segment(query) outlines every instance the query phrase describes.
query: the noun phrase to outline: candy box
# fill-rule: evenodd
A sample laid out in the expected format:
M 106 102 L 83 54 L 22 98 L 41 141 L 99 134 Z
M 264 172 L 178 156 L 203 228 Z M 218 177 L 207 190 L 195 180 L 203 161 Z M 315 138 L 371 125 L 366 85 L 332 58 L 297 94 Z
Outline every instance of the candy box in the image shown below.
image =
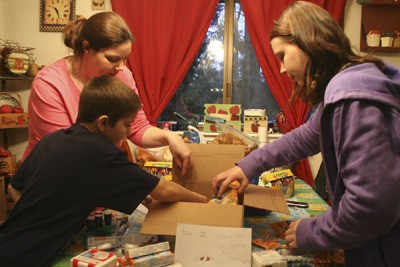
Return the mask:
M 82 266 L 89 267 L 115 267 L 117 263 L 117 258 L 115 254 L 108 252 L 95 249 L 90 249 L 72 258 L 71 259 L 71 267 L 84 267 Z
M 167 180 L 171 180 L 172 178 L 172 162 L 153 162 L 149 161 L 144 164 L 143 169 L 147 171 L 149 173 L 163 179 Z
M 293 196 L 294 188 L 294 181 L 295 177 L 289 168 L 284 170 L 276 171 L 269 171 L 265 172 L 260 176 L 259 185 L 282 191 L 284 194 L 286 199 L 287 199 Z

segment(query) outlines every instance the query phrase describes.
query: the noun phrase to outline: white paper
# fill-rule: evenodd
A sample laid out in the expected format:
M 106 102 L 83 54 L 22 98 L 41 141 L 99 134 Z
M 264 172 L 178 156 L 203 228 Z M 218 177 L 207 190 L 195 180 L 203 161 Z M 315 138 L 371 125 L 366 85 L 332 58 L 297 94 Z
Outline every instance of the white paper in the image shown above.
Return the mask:
M 245 228 L 223 227 L 183 224 L 178 223 L 176 233 L 175 256 L 175 263 L 179 263 L 185 266 L 198 267 L 196 266 L 209 267 L 213 266 L 218 267 L 224 266 L 235 267 L 251 267 L 251 228 Z
M 264 143 L 268 141 L 268 136 L 267 129 L 268 127 L 263 126 L 259 126 L 258 129 L 258 138 L 260 142 Z

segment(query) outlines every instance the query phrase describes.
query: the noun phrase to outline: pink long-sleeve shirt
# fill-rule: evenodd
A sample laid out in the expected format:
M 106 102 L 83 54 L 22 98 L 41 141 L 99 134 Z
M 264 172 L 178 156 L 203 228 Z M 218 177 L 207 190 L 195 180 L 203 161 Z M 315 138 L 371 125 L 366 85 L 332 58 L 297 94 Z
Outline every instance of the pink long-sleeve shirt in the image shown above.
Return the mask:
M 28 104 L 29 122 L 29 142 L 23 156 L 23 160 L 27 157 L 35 145 L 46 135 L 57 130 L 70 127 L 76 120 L 81 91 L 75 84 L 72 79 L 68 70 L 65 57 L 47 66 L 41 70 L 32 83 L 32 88 Z M 140 110 L 135 120 L 132 124 L 129 139 L 137 145 L 141 145 L 144 132 L 150 127 L 150 125 L 143 110 Z M 123 71 L 119 72 L 116 76 L 129 86 L 138 94 L 138 90 L 130 70 L 125 67 Z

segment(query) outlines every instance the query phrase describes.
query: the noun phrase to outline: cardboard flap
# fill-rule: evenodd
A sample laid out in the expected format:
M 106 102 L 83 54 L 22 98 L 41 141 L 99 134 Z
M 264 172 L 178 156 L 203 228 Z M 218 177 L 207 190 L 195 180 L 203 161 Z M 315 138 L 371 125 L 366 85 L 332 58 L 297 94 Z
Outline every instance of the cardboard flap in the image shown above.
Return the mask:
M 285 197 L 282 191 L 268 188 L 260 186 L 249 184 L 245 191 L 244 196 L 243 204 L 246 206 L 284 213 L 291 214 L 286 203 Z
M 244 209 L 243 205 L 218 205 L 199 203 L 180 202 L 172 203 L 162 203 L 154 199 L 146 216 L 141 229 L 142 234 L 174 235 L 176 235 L 176 231 L 177 223 L 181 223 L 216 226 L 233 227 L 243 227 Z
M 212 189 L 213 178 L 218 174 L 227 170 L 235 166 L 235 163 L 243 158 L 245 150 L 243 145 L 229 145 L 207 144 L 188 144 L 188 145 L 192 152 L 191 158 L 193 163 L 191 170 L 184 176 L 181 175 L 179 171 L 174 171 L 178 168 L 173 168 L 173 181 L 183 186 L 188 189 L 204 195 L 209 199 L 210 199 L 213 194 Z

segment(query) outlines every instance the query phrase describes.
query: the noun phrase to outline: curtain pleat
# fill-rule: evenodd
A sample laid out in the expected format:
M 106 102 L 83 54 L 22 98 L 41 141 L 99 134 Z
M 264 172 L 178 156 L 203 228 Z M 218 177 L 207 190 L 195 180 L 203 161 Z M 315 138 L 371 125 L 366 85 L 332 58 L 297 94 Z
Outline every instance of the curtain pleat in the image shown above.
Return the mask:
M 203 42 L 217 7 L 218 0 L 197 1 L 177 0 L 112 0 L 112 9 L 125 19 L 135 37 L 132 52 L 128 59 L 128 66 L 132 70 L 148 120 L 155 126 L 157 119 L 170 101 L 186 75 Z
M 288 77 L 280 74 L 280 63 L 275 57 L 270 46 L 269 39 L 269 35 L 272 29 L 274 20 L 278 19 L 280 15 L 287 5 L 295 1 L 293 0 L 265 1 L 264 0 L 241 0 L 242 7 L 245 17 L 246 25 L 248 29 L 253 46 L 262 70 L 272 94 L 285 115 L 287 121 L 292 129 L 296 128 L 305 122 L 311 106 L 299 101 L 291 107 L 287 104 L 291 94 L 292 83 Z M 346 0 L 314 0 L 309 2 L 315 3 L 323 7 L 329 12 L 339 21 L 343 13 Z M 312 186 L 313 180 L 307 159 L 305 159 L 296 164 L 296 175 Z

